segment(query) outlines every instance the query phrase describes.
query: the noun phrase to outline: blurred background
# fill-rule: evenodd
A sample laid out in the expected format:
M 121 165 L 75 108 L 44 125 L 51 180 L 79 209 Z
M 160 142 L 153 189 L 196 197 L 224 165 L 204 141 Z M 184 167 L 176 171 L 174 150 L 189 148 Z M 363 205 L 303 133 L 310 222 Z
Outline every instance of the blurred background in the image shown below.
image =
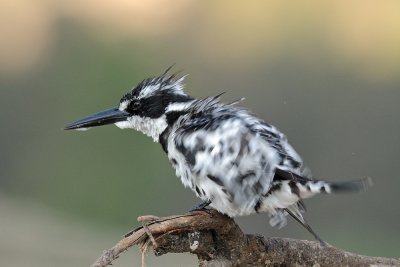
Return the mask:
M 142 134 L 109 126 L 84 132 L 62 131 L 63 126 L 81 117 L 116 105 L 121 96 L 144 78 L 162 73 L 171 64 L 176 63 L 175 69 L 188 73 L 186 91 L 197 98 L 225 92 L 223 100 L 227 102 L 245 96 L 247 101 L 241 103 L 286 133 L 291 143 L 303 157 L 316 177 L 334 181 L 372 177 L 376 186 L 363 194 L 318 196 L 306 201 L 308 208 L 307 219 L 319 235 L 331 244 L 348 251 L 375 256 L 400 257 L 400 210 L 397 206 L 400 184 L 398 171 L 400 146 L 400 1 L 250 1 L 84 0 L 79 1 L 23 0 L 1 0 L 0 5 L 0 118 L 1 122 L 0 187 L 0 265 L 9 267 L 20 266 L 89 266 L 104 250 L 114 245 L 122 235 L 138 225 L 136 219 L 139 215 L 152 214 L 160 216 L 183 213 L 199 201 L 193 193 L 183 187 L 158 144 Z M 312 239 L 311 235 L 292 219 L 284 230 L 270 228 L 266 214 L 237 219 L 247 233 L 307 239 Z M 148 266 L 197 266 L 195 257 L 188 255 L 169 255 L 156 258 L 150 253 L 147 258 Z M 140 266 L 140 255 L 135 247 L 116 261 L 114 266 Z

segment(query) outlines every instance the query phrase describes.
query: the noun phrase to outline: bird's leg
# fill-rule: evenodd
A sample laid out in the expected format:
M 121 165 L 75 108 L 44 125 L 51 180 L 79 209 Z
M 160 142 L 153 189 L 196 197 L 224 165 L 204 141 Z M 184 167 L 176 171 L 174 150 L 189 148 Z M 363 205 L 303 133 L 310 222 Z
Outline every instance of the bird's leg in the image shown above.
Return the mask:
M 205 208 L 211 204 L 211 200 L 206 200 L 192 207 L 189 211 L 189 212 L 198 211 L 204 211 L 208 212 L 208 209 Z

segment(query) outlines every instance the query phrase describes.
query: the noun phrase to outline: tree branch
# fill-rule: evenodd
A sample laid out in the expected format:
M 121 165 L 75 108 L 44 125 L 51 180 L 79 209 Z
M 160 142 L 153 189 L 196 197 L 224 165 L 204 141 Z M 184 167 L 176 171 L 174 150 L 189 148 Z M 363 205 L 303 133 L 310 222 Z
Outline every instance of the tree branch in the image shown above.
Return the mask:
M 109 265 L 123 252 L 134 245 L 140 245 L 142 249 L 146 250 L 148 245 L 152 244 L 155 255 L 159 256 L 168 253 L 184 253 L 188 252 L 197 255 L 200 267 L 213 266 L 333 266 L 400 266 L 400 259 L 391 259 L 387 258 L 363 256 L 341 250 L 332 246 L 322 246 L 316 241 L 297 240 L 284 238 L 264 238 L 260 236 L 244 234 L 234 220 L 213 210 L 207 212 L 194 212 L 182 215 L 159 218 L 154 216 L 142 216 L 137 219 L 143 223 L 142 227 L 137 228 L 129 233 L 113 247 L 102 254 L 90 267 L 103 267 Z

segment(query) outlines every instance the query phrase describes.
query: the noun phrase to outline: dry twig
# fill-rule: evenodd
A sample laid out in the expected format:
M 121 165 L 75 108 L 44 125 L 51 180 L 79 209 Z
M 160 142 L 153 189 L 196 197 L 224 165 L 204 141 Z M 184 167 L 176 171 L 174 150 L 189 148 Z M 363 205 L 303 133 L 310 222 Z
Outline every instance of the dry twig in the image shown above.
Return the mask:
M 188 252 L 197 255 L 199 262 L 199 266 L 325 266 L 387 266 L 400 266 L 400 260 L 376 257 L 363 256 L 341 250 L 331 246 L 320 246 L 319 242 L 281 238 L 265 238 L 253 235 L 245 235 L 234 221 L 234 220 L 215 211 L 203 212 L 194 212 L 182 215 L 159 218 L 155 216 L 142 227 L 137 228 L 129 233 L 113 247 L 102 254 L 90 267 L 103 267 L 109 265 L 123 252 L 134 245 L 142 245 L 144 253 L 148 245 L 152 242 L 155 255 L 159 256 L 168 253 L 183 253 Z

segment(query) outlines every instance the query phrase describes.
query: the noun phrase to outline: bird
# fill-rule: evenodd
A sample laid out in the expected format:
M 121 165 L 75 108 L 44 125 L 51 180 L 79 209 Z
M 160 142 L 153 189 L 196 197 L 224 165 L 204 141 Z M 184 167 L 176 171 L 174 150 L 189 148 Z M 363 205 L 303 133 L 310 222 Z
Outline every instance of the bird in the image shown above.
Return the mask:
M 170 74 L 171 66 L 160 75 L 145 79 L 135 86 L 121 98 L 117 106 L 80 119 L 65 126 L 64 130 L 81 130 L 104 125 L 113 124 L 122 129 L 134 129 L 147 135 L 160 144 L 184 186 L 190 189 L 203 201 L 190 210 L 205 210 L 209 207 L 230 217 L 245 216 L 258 213 L 268 213 L 270 225 L 281 228 L 287 224 L 287 215 L 291 216 L 304 227 L 322 244 L 326 244 L 309 225 L 302 214 L 307 210 L 303 200 L 322 193 L 356 192 L 366 190 L 371 184 L 371 180 L 367 178 L 349 181 L 333 182 L 313 178 L 309 169 L 304 163 L 301 157 L 289 143 L 287 137 L 277 128 L 251 113 L 248 109 L 238 106 L 242 99 L 227 104 L 220 101 L 221 95 L 196 99 L 184 92 L 184 80 L 187 75 L 180 75 L 179 72 Z

